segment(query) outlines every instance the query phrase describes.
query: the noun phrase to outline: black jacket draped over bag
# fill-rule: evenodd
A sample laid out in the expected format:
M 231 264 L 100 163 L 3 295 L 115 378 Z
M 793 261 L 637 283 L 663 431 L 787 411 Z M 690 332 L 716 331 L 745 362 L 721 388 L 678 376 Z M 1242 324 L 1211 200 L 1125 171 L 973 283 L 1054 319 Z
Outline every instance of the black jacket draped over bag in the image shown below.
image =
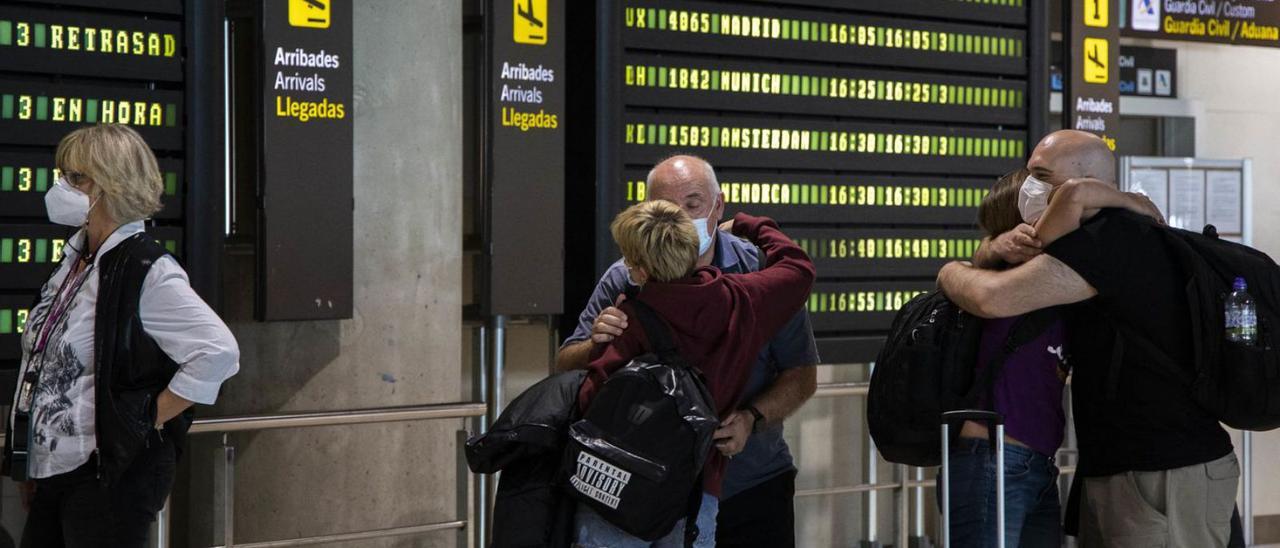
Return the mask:
M 513 400 L 486 433 L 469 438 L 466 448 L 467 463 L 473 472 L 488 474 L 502 471 L 494 505 L 492 548 L 569 547 L 574 540 L 573 521 L 577 502 L 563 491 L 566 480 L 561 472 L 561 463 L 567 441 L 568 426 L 579 418 L 577 402 L 579 390 L 585 377 L 585 371 L 573 371 L 552 376 L 537 383 Z

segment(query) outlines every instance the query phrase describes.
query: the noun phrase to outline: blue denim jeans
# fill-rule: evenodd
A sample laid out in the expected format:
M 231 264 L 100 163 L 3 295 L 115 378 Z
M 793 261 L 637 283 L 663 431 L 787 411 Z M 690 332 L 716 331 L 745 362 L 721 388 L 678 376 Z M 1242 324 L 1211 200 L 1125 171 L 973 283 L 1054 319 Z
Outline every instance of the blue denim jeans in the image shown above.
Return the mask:
M 579 504 L 575 519 L 576 547 L 584 548 L 683 548 L 684 544 L 685 520 L 680 520 L 669 534 L 655 542 L 651 543 L 632 536 L 611 524 L 585 505 Z M 716 535 L 716 519 L 718 512 L 718 499 L 704 492 L 697 520 L 699 535 L 694 544 L 694 548 L 714 548 Z
M 1007 548 L 1060 548 L 1062 540 L 1061 510 L 1057 485 L 1058 470 L 1052 459 L 1027 448 L 1005 443 L 1005 527 Z M 995 455 L 986 439 L 961 438 L 950 448 L 950 472 L 951 540 L 953 548 L 989 548 L 996 545 Z M 939 505 L 942 496 L 938 493 Z

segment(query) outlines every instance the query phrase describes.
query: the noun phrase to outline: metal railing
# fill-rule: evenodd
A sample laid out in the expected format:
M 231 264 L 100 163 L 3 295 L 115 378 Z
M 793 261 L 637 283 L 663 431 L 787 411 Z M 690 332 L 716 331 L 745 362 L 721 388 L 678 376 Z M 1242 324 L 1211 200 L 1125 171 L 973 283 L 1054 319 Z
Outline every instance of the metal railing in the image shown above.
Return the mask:
M 877 507 L 876 494 L 881 491 L 898 490 L 898 506 L 896 540 L 896 546 L 928 546 L 925 533 L 924 489 L 936 487 L 936 480 L 924 480 L 925 469 L 895 464 L 897 481 L 879 482 L 877 478 L 878 455 L 869 432 L 863 429 L 868 452 L 867 483 L 855 485 L 796 490 L 795 498 L 866 493 L 867 497 L 865 517 L 867 521 L 867 545 L 878 546 L 876 526 Z M 1241 456 L 1241 493 L 1239 505 L 1246 546 L 1253 546 L 1252 507 L 1252 432 L 1242 431 Z M 867 397 L 870 386 L 869 382 L 821 383 L 815 391 L 814 398 Z M 1059 464 L 1060 491 L 1065 494 L 1070 483 L 1068 479 L 1076 473 L 1076 466 Z M 1058 452 L 1058 463 L 1067 462 L 1066 456 L 1074 460 L 1076 453 L 1073 440 L 1067 439 L 1067 446 Z M 1069 396 L 1067 402 L 1068 417 L 1072 416 Z M 914 497 L 909 505 L 909 490 L 913 491 Z M 907 479 L 910 472 L 913 479 Z M 908 515 L 908 505 L 912 510 Z
M 234 543 L 235 446 L 230 443 L 230 433 L 240 432 L 397 422 L 457 419 L 471 419 L 484 416 L 489 410 L 486 403 L 467 402 L 321 412 L 216 417 L 196 420 L 190 430 L 191 435 L 223 433 L 221 466 L 216 469 L 221 504 L 216 506 L 222 518 L 223 543 L 210 548 L 272 548 L 395 537 L 449 530 L 459 530 L 460 545 L 473 547 L 477 541 L 476 523 L 472 518 L 477 509 L 476 489 L 472 476 L 460 454 L 458 461 L 458 504 L 460 516 L 455 520 L 409 526 L 358 531 L 345 533 L 247 543 Z M 158 527 L 155 545 L 161 548 L 169 547 L 168 505 L 157 518 Z M 458 431 L 459 453 L 465 438 L 465 432 Z

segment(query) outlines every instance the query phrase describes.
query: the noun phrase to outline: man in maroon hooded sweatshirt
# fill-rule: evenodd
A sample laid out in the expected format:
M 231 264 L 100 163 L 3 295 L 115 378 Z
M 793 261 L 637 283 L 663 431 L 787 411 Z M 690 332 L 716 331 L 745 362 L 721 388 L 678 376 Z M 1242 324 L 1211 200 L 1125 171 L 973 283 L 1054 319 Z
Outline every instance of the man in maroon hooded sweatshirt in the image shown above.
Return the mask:
M 681 356 L 701 369 L 721 420 L 736 410 L 751 371 L 757 349 L 787 323 L 805 303 L 815 277 L 813 263 L 800 247 L 785 236 L 771 219 L 738 213 L 734 218 L 732 233 L 756 243 L 767 256 L 765 268 L 749 274 L 723 274 L 714 267 L 695 268 L 698 239 L 692 220 L 676 205 L 662 200 L 638 204 L 619 215 L 611 227 L 633 280 L 643 288 L 636 298 L 653 308 L 667 323 Z M 610 374 L 650 349 L 639 322 L 635 322 L 608 345 L 599 345 L 592 353 L 588 376 L 580 391 L 579 402 L 584 411 Z M 714 538 L 714 516 L 727 459 L 718 451 L 712 450 L 704 471 L 704 502 L 698 518 L 700 533 L 697 547 Z M 580 546 L 647 546 L 642 540 L 618 538 L 599 517 L 585 509 L 578 514 Z M 634 313 L 629 302 L 620 305 L 629 317 Z M 678 536 L 684 524 L 678 524 L 672 534 Z

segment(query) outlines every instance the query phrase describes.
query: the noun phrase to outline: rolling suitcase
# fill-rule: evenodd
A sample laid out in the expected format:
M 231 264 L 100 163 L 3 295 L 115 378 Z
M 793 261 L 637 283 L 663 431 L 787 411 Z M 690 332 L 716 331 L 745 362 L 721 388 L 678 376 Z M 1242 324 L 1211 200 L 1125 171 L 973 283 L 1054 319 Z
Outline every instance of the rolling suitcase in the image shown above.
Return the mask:
M 941 480 L 942 534 L 942 548 L 951 548 L 950 529 L 950 486 L 949 455 L 950 425 L 961 424 L 967 420 L 987 423 L 992 445 L 995 447 L 996 463 L 996 513 L 997 541 L 996 548 L 1006 548 L 1005 526 L 1004 457 L 1004 428 L 1002 416 L 995 412 L 969 409 L 945 412 L 941 414 L 942 470 Z

